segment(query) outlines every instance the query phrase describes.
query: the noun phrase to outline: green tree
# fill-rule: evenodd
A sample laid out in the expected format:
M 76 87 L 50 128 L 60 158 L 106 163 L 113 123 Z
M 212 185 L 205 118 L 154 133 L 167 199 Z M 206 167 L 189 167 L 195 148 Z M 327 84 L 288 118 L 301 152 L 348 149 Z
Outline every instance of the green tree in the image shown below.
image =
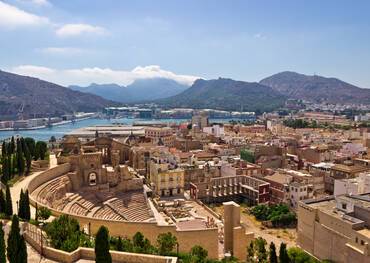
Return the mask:
M 280 246 L 279 255 L 279 263 L 290 263 L 290 259 L 288 254 L 287 251 L 286 244 L 282 242 Z
M 162 233 L 158 235 L 157 239 L 158 251 L 160 255 L 168 255 L 174 248 L 177 242 L 177 238 L 171 233 L 169 232 L 167 233 Z
M 1 181 L 6 184 L 10 178 L 10 169 L 8 159 L 9 157 L 5 155 L 6 156 L 2 156 L 2 172 Z
M 254 153 L 247 149 L 242 149 L 240 152 L 240 156 L 243 160 L 251 163 L 255 163 L 255 158 Z
M 6 249 L 4 236 L 3 225 L 1 221 L 0 224 L 0 263 L 6 263 Z
M 258 262 L 266 262 L 267 258 L 267 254 L 266 247 L 265 247 L 267 243 L 266 240 L 261 237 L 258 237 L 258 238 L 254 240 L 255 246 L 256 251 L 257 255 Z
M 6 185 L 6 199 L 5 214 L 9 216 L 12 216 L 13 214 L 12 202 L 10 190 L 9 185 Z
M 81 238 L 81 233 L 78 221 L 72 218 L 67 215 L 62 215 L 55 219 L 47 225 L 46 230 L 47 235 L 51 242 L 51 244 L 54 248 L 59 249 L 70 252 L 78 248 Z
M 30 214 L 30 210 L 29 197 L 28 191 L 27 189 L 24 193 L 22 188 L 21 190 L 19 204 L 19 209 L 18 214 L 21 219 L 29 221 L 31 216 Z
M 31 213 L 29 199 L 29 193 L 27 189 L 24 195 L 24 213 L 25 219 L 29 221 L 31 218 Z
M 19 218 L 24 219 L 24 196 L 23 189 L 21 189 L 20 196 L 18 204 L 18 214 Z
M 207 257 L 208 255 L 208 251 L 202 247 L 198 245 L 197 245 L 193 247 L 192 248 L 190 253 L 192 257 L 192 262 L 197 263 L 202 263 L 206 262 Z
M 271 241 L 269 248 L 269 262 L 272 263 L 278 263 L 278 260 L 276 252 L 276 247 L 274 243 L 272 242 Z
M 50 209 L 49 209 L 45 207 L 42 207 L 37 209 L 37 216 L 36 220 L 39 219 L 43 220 L 44 221 L 50 218 L 51 214 L 51 213 Z
M 19 176 L 23 175 L 23 174 L 25 170 L 25 161 L 24 159 L 22 146 L 21 142 L 19 138 L 18 137 L 16 143 L 17 141 L 16 154 L 15 156 L 16 160 L 16 165 L 18 173 Z
M 140 248 L 144 248 L 144 235 L 140 232 L 136 232 L 134 236 L 133 237 L 133 246 L 136 247 Z
M 27 262 L 27 253 L 26 246 L 24 238 L 20 234 L 19 221 L 17 215 L 13 215 L 11 229 L 8 237 L 7 254 L 8 259 L 10 263 L 22 263 Z
M 7 146 L 5 141 L 3 141 L 2 144 L 2 149 L 1 147 L 2 153 L 2 157 L 3 157 L 7 156 L 7 152 L 6 149 L 7 151 Z
M 288 249 L 288 254 L 291 261 L 291 262 L 298 263 L 319 263 L 319 261 L 315 259 L 301 249 L 297 247 L 292 247 Z
M 35 145 L 36 147 L 35 140 L 32 138 L 28 137 L 27 136 L 24 140 L 28 150 L 29 150 L 31 157 L 35 158 Z
M 22 137 L 22 141 L 24 146 L 22 146 L 24 151 L 24 156 L 26 164 L 26 168 L 25 173 L 28 175 L 30 173 L 32 162 L 32 156 L 29 149 L 28 148 L 28 147 L 23 138 Z
M 12 136 L 11 139 L 9 146 L 9 151 L 7 151 L 11 154 L 14 154 L 15 152 L 16 147 L 15 144 L 14 136 Z
M 109 233 L 108 229 L 105 226 L 101 226 L 98 231 L 96 235 L 95 244 L 95 262 L 98 263 L 111 263 L 112 261 L 111 255 L 109 251 Z
M 254 243 L 253 241 L 251 242 L 250 243 L 247 249 L 247 263 L 253 263 L 256 261 L 254 260 L 255 256 Z
M 138 253 L 148 253 L 146 254 L 154 253 L 155 248 L 151 245 L 150 241 L 146 238 L 145 238 L 141 232 L 137 232 L 133 237 L 133 252 Z
M 116 250 L 119 251 L 124 251 L 124 247 L 123 242 L 121 237 L 119 237 L 116 244 Z
M 47 144 L 43 141 L 39 141 L 36 143 L 35 158 L 37 157 L 36 161 L 38 159 L 44 160 L 46 156 L 47 150 Z

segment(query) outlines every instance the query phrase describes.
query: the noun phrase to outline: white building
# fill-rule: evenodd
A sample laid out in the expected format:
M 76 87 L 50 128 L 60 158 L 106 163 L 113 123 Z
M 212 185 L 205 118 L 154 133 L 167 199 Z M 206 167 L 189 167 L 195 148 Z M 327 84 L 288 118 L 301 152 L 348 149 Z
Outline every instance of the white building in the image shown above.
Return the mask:
M 334 196 L 343 195 L 354 195 L 368 193 L 370 192 L 370 173 L 363 173 L 358 176 L 359 177 L 348 179 L 343 179 L 335 180 L 334 185 Z
M 292 207 L 296 209 L 298 206 L 298 202 L 307 199 L 312 198 L 312 197 L 309 193 L 308 188 L 309 190 L 309 185 L 303 183 L 293 182 L 289 184 L 291 207 Z
M 214 135 L 216 137 L 223 137 L 225 133 L 224 131 L 224 127 L 221 125 L 214 125 L 211 127 L 205 127 L 203 128 L 203 132 L 204 132 L 208 134 Z

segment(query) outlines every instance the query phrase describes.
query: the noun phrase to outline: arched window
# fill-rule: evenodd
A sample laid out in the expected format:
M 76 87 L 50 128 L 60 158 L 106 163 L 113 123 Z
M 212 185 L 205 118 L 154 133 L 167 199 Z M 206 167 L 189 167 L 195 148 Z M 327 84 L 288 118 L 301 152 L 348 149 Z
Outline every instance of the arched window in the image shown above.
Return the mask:
M 96 185 L 97 183 L 97 177 L 96 173 L 93 172 L 89 174 L 89 185 L 92 186 Z

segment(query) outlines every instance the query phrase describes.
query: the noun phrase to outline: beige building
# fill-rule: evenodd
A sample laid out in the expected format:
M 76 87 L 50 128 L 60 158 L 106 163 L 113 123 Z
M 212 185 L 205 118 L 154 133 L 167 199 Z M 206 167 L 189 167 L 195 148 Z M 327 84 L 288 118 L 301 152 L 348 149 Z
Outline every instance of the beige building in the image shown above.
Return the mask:
M 169 127 L 146 127 L 145 130 L 145 136 L 146 138 L 150 138 L 152 140 L 153 144 L 159 145 L 163 145 L 169 147 L 174 147 L 175 135 L 173 134 L 173 130 Z
M 184 190 L 184 175 L 185 173 L 183 169 L 177 167 L 177 166 L 167 162 L 163 162 L 163 160 L 152 158 L 150 165 L 150 181 L 154 190 L 155 194 L 159 196 L 172 196 L 182 194 Z
M 370 263 L 370 194 L 363 195 L 342 196 L 308 200 L 299 203 L 298 214 L 298 245 L 308 252 L 321 260 L 328 259 L 338 263 Z
M 223 203 L 224 209 L 224 252 L 229 253 L 235 257 L 239 259 L 245 259 L 246 257 L 247 247 L 254 238 L 254 233 L 250 232 L 246 232 L 246 227 L 241 224 L 240 215 L 240 206 L 231 200 L 230 202 Z

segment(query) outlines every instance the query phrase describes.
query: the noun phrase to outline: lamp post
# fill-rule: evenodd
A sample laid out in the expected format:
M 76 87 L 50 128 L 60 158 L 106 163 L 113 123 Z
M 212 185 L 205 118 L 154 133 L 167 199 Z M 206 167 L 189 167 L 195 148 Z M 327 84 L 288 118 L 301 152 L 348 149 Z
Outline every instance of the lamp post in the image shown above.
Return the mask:
M 19 214 L 19 201 L 16 201 L 17 209 L 17 214 Z
M 179 244 L 180 243 L 176 242 L 176 246 L 177 256 L 179 255 Z

